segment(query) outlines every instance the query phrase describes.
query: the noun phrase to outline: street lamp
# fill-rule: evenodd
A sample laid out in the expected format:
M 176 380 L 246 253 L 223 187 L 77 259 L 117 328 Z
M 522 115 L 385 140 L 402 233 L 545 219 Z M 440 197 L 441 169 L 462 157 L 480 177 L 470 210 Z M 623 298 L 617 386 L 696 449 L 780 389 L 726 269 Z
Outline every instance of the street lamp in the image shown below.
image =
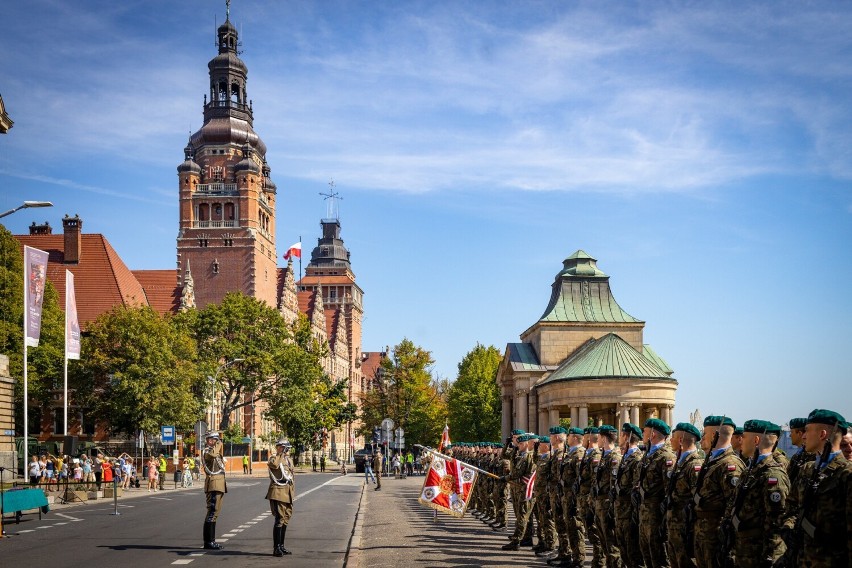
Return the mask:
M 52 207 L 53 206 L 52 202 L 46 201 L 24 201 L 22 205 L 2 213 L 0 213 L 0 218 L 10 215 L 21 209 L 30 208 Z
M 208 409 L 210 420 L 210 424 L 214 424 L 215 400 L 216 390 L 215 386 L 218 380 L 219 375 L 222 370 L 235 363 L 246 360 L 243 358 L 236 358 L 219 365 L 219 366 L 213 376 L 209 375 L 207 377 L 209 384 L 210 382 L 211 392 L 210 406 Z

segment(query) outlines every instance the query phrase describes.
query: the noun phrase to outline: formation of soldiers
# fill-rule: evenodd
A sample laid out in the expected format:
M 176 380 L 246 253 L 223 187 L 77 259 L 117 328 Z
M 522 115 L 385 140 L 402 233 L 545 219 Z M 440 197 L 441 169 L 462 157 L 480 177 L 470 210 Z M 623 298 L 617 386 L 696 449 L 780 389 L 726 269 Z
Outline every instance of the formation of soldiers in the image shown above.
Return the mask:
M 784 566 L 852 567 L 852 463 L 840 452 L 841 440 L 851 426 L 835 411 L 816 409 L 807 417 L 790 420 L 791 440 L 802 449 L 789 460 L 777 447 L 782 428 L 766 420 L 747 420 L 740 429 L 727 416 L 707 416 L 702 431 L 690 423 L 678 423 L 673 430 L 660 419 L 649 419 L 642 429 L 636 424 L 582 428 L 550 427 L 548 437 L 516 430 L 504 443 L 464 443 L 454 445 L 451 451 L 457 457 L 491 475 L 480 475 L 469 498 L 468 511 L 496 530 L 507 530 L 509 502 L 516 520 L 504 550 L 516 550 L 528 546 L 552 566 L 581 567 L 586 560 L 586 539 L 592 547 L 592 567 L 703 568 Z

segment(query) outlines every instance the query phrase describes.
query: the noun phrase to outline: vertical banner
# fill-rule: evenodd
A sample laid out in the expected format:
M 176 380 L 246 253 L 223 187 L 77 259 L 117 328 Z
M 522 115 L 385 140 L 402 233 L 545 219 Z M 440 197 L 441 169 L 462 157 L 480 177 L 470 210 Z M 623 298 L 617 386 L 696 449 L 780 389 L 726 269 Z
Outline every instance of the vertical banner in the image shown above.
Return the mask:
M 66 358 L 76 360 L 80 358 L 80 328 L 77 313 L 74 280 L 74 274 L 66 269 L 65 317 L 66 316 L 65 334 Z
M 46 284 L 46 273 L 48 258 L 48 253 L 25 245 L 24 250 L 25 305 L 24 326 L 25 342 L 27 346 L 38 347 L 41 325 L 42 306 Z

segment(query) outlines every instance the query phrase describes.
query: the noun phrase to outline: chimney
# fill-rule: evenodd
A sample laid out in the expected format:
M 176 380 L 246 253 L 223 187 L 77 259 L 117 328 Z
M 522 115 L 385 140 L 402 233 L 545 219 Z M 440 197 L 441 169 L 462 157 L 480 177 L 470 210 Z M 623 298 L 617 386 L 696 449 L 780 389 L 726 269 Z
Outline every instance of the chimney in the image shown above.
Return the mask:
M 70 218 L 67 214 L 63 219 L 64 241 L 64 261 L 66 264 L 73 263 L 79 263 L 81 250 L 81 239 L 82 221 L 77 214 Z
M 37 225 L 34 221 L 29 228 L 29 235 L 52 235 L 52 228 L 47 221 L 41 225 Z

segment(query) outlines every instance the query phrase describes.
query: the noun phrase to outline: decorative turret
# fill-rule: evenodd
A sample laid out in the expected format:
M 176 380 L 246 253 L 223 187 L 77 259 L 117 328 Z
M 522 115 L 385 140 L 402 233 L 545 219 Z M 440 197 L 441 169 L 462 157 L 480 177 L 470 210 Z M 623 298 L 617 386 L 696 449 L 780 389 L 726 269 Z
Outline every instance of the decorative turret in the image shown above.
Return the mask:
M 177 167 L 178 173 L 188 173 L 195 174 L 199 176 L 201 175 L 201 168 L 194 160 L 194 152 L 190 141 L 184 149 L 185 157 L 185 161 Z
M 234 166 L 234 172 L 248 171 L 256 173 L 261 173 L 261 168 L 256 161 L 252 159 L 252 150 L 250 144 L 246 144 L 242 147 L 243 159 Z

